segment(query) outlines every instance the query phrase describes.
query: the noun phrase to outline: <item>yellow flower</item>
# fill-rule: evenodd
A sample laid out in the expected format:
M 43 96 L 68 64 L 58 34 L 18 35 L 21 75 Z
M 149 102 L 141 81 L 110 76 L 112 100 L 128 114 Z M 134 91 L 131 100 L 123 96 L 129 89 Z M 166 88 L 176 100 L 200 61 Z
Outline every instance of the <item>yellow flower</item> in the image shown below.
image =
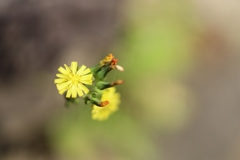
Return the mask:
M 72 62 L 71 65 L 71 67 L 69 67 L 65 64 L 64 63 L 65 69 L 63 67 L 59 67 L 58 72 L 59 70 L 60 74 L 56 74 L 57 78 L 58 77 L 54 82 L 55 83 L 60 94 L 62 94 L 67 91 L 66 97 L 68 98 L 73 97 L 71 98 L 76 98 L 78 94 L 79 97 L 83 96 L 83 94 L 87 94 L 89 91 L 89 89 L 83 84 L 91 85 L 92 83 L 93 76 L 92 74 L 88 74 L 92 71 L 84 65 L 83 65 L 80 67 L 79 68 L 77 62 Z
M 103 107 L 100 107 L 95 105 L 93 106 L 92 115 L 92 119 L 101 121 L 104 120 L 108 119 L 109 115 L 110 115 L 114 112 L 118 110 L 118 106 L 120 103 L 120 94 L 115 92 L 116 91 L 115 87 L 110 87 L 112 88 L 105 89 L 103 92 L 101 99 L 102 102 L 107 101 L 110 103 Z

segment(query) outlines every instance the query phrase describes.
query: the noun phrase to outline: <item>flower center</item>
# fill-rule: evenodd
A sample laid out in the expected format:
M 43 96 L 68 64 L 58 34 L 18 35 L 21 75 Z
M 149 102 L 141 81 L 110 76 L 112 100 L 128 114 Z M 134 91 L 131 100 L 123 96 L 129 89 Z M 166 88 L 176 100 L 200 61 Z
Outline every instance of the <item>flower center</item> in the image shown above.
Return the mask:
M 73 84 L 77 84 L 79 80 L 79 77 L 76 75 L 71 74 L 69 75 L 69 79 Z

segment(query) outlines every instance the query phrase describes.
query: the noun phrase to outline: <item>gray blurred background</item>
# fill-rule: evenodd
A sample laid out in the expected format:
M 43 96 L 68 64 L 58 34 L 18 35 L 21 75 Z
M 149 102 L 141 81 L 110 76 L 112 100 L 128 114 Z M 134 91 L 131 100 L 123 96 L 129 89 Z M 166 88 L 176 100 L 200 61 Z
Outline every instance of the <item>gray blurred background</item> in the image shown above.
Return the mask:
M 240 44 L 240 1 L 236 0 L 211 1 L 205 0 L 137 0 L 124 1 L 110 0 L 101 1 L 93 0 L 0 0 L 0 159 L 7 160 L 78 160 L 82 159 L 105 160 L 143 160 L 147 159 L 156 160 L 240 160 Z M 59 66 L 65 64 L 70 65 L 72 60 L 91 67 L 109 53 L 113 53 L 121 65 L 125 68 L 125 72 L 112 71 L 108 80 L 124 79 L 125 84 L 117 87 L 121 95 L 121 102 L 120 109 L 105 122 L 98 122 L 91 120 L 91 108 L 82 102 L 78 105 L 73 105 L 68 108 L 64 108 L 64 98 L 59 94 L 53 82 Z

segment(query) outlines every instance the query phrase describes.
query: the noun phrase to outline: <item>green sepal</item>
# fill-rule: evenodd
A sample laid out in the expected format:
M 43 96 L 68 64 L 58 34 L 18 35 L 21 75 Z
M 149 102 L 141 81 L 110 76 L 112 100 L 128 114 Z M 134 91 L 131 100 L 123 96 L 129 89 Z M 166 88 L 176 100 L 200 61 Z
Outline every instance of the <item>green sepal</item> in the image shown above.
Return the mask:
M 100 81 L 96 83 L 96 87 L 100 90 L 102 90 L 106 89 L 110 87 L 112 87 L 112 83 L 103 81 Z
M 111 64 L 110 62 L 106 64 L 102 66 L 101 67 L 100 63 L 95 66 L 91 68 L 89 69 L 91 69 L 91 73 L 92 73 L 94 78 L 97 80 L 103 80 L 106 76 L 113 68 L 112 69 Z

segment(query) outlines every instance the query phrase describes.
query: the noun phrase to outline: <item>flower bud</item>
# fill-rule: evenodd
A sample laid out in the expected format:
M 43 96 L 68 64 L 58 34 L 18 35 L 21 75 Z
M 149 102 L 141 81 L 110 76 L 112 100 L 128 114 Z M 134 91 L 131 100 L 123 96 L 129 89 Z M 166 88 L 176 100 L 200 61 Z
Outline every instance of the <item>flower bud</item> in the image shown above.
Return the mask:
M 91 71 L 96 80 L 101 80 L 105 78 L 106 76 L 111 70 L 116 68 L 120 70 L 122 70 L 124 69 L 120 66 L 116 67 L 116 65 L 118 61 L 117 58 L 116 60 L 112 54 L 110 54 L 107 56 L 102 60 L 95 66 L 91 68 Z
M 125 82 L 122 80 L 118 80 L 114 82 L 110 82 L 100 81 L 96 84 L 96 86 L 99 90 L 103 90 L 117 85 L 123 84 Z

